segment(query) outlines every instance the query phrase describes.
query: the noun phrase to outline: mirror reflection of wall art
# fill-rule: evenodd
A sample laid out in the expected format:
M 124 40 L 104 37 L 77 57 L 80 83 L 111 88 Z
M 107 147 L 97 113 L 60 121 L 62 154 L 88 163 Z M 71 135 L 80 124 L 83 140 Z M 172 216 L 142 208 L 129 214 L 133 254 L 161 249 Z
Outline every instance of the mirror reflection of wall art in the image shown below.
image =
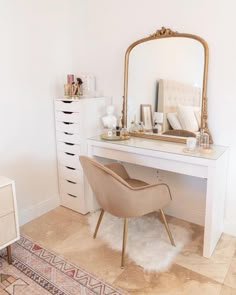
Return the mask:
M 142 104 L 140 106 L 141 116 L 141 120 L 143 123 L 146 131 L 147 130 L 152 130 L 153 126 L 152 109 L 152 105 L 150 104 Z

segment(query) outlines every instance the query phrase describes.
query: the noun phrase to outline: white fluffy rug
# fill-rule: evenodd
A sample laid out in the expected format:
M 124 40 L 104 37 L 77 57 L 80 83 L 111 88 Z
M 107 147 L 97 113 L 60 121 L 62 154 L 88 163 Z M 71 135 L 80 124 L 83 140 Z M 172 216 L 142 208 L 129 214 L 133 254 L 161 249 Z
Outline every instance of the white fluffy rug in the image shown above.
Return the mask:
M 191 231 L 177 225 L 169 224 L 176 246 L 174 248 L 170 243 L 169 238 L 164 226 L 155 216 L 142 216 L 144 217 L 129 218 L 128 225 L 128 235 L 126 249 L 126 254 L 138 265 L 149 271 L 159 271 L 167 269 L 175 257 L 186 243 L 190 240 L 191 235 Z M 99 229 L 97 237 L 105 241 L 109 247 L 115 250 L 121 251 L 122 247 L 123 225 L 123 218 L 118 218 L 106 212 L 105 213 Z M 95 228 L 100 211 L 97 211 L 89 216 L 89 223 L 92 234 Z

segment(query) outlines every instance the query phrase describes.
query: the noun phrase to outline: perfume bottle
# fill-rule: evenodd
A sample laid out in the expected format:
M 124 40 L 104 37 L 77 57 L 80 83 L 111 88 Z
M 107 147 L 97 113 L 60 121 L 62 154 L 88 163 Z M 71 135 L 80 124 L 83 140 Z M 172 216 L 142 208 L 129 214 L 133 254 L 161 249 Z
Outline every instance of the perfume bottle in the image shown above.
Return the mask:
M 203 141 L 204 129 L 200 129 L 199 143 L 199 147 L 202 148 L 203 144 Z
M 158 132 L 158 123 L 156 121 L 154 122 L 153 133 L 157 134 Z
M 138 131 L 140 132 L 144 132 L 144 125 L 142 121 L 140 121 L 138 125 Z
M 126 139 L 129 138 L 129 133 L 127 129 L 128 128 L 122 128 L 121 131 L 120 135 L 122 139 Z
M 119 126 L 116 126 L 116 136 L 120 137 L 121 133 L 121 131 L 119 130 L 121 130 Z
M 205 150 L 209 150 L 210 149 L 209 140 L 209 135 L 207 133 L 203 133 L 202 138 L 202 149 Z
M 209 152 L 211 151 L 210 147 L 210 143 L 209 134 L 205 132 L 204 133 L 204 129 L 201 129 L 200 132 L 200 140 L 199 138 L 200 144 L 199 143 L 200 147 L 200 150 L 203 152 Z

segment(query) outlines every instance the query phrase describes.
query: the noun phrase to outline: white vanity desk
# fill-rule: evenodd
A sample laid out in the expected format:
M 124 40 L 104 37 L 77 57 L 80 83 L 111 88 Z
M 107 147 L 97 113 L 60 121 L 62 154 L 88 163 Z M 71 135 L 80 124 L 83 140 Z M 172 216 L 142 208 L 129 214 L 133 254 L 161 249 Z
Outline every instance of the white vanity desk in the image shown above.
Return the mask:
M 223 229 L 224 209 L 226 186 L 227 152 L 227 147 L 217 146 L 212 146 L 213 152 L 209 154 L 187 154 L 183 152 L 184 145 L 182 144 L 155 140 L 151 140 L 144 138 L 132 137 L 131 139 L 122 141 L 103 141 L 99 136 L 88 139 L 88 155 L 92 157 L 96 156 L 105 158 L 164 170 L 207 179 L 206 196 L 205 227 L 204 235 L 203 256 L 210 257 L 221 235 Z M 88 201 L 89 212 L 93 210 L 93 200 Z

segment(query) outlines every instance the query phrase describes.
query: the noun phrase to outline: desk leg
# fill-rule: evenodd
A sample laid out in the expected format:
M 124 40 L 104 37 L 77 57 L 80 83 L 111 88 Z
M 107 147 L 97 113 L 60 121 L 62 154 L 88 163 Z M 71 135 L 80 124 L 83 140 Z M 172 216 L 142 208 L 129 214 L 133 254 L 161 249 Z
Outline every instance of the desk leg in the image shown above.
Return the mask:
M 11 250 L 11 246 L 9 246 L 11 245 L 7 246 L 7 251 L 8 263 L 11 264 L 12 264 L 12 257 Z
M 208 172 L 207 189 L 206 200 L 205 223 L 204 238 L 203 257 L 210 257 L 212 254 L 223 231 L 224 214 L 224 210 L 226 190 L 226 175 L 227 155 L 223 155 L 217 162 L 217 167 L 208 167 Z

